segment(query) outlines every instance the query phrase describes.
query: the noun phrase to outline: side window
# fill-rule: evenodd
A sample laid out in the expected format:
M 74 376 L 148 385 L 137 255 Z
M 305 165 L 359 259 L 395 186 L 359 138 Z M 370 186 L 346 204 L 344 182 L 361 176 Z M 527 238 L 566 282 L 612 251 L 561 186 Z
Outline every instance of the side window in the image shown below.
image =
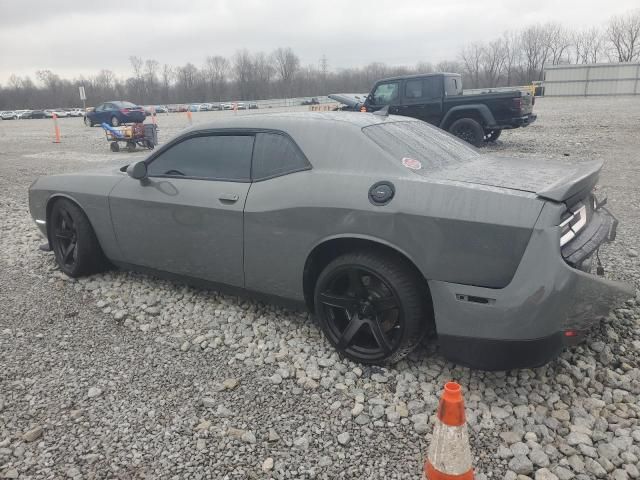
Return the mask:
M 104 110 L 105 106 L 105 104 L 102 104 L 97 107 L 96 107 L 95 111 L 100 112 Z
M 378 85 L 375 90 L 373 94 L 373 105 L 388 105 L 394 100 L 398 98 L 398 92 L 399 86 L 398 82 L 392 82 Z
M 456 77 L 446 77 L 446 89 L 447 95 L 460 95 L 462 88 L 460 78 Z
M 235 181 L 250 181 L 251 157 L 254 140 L 253 135 L 209 135 L 203 136 L 190 137 L 171 147 L 152 160 L 148 167 L 149 176 L 178 176 Z
M 255 180 L 264 179 L 304 170 L 309 169 L 311 166 L 303 154 L 291 139 L 285 135 L 276 133 L 257 133 L 253 154 L 252 177 Z
M 420 79 L 414 79 L 412 80 L 407 80 L 405 84 L 405 99 L 418 99 L 423 97 L 423 81 Z
M 423 90 L 424 98 L 429 99 L 439 98 L 442 97 L 441 91 L 442 89 L 442 77 L 434 76 L 436 77 L 428 77 L 423 80 Z

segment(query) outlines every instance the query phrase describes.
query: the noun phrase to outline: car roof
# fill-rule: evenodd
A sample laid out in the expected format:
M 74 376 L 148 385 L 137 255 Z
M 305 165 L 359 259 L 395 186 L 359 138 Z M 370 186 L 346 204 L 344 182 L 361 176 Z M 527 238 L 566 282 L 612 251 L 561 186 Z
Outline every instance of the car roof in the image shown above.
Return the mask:
M 461 75 L 456 73 L 446 72 L 435 72 L 433 73 L 415 74 L 407 75 L 403 75 L 385 78 L 378 81 L 375 83 L 387 82 L 385 81 L 402 80 L 420 78 L 436 76 L 456 76 L 460 77 Z
M 200 130 L 245 128 L 250 129 L 270 129 L 286 131 L 290 128 L 299 126 L 301 122 L 326 126 L 332 124 L 337 128 L 342 128 L 350 126 L 360 129 L 372 125 L 391 122 L 413 122 L 418 121 L 409 117 L 389 115 L 390 116 L 377 115 L 372 113 L 350 112 L 280 112 L 278 113 L 263 113 L 247 115 L 240 115 L 229 118 L 224 117 L 199 124 L 187 130 L 191 132 Z

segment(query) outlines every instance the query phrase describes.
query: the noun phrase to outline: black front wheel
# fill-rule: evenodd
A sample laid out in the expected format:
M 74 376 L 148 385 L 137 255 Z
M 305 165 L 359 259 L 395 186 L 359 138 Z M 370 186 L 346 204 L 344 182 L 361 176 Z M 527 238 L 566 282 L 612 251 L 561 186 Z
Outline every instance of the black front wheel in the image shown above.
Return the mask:
M 449 132 L 470 144 L 479 147 L 484 141 L 484 131 L 481 125 L 475 120 L 471 118 L 461 118 L 452 123 L 449 128 Z
M 344 254 L 329 263 L 319 275 L 315 290 L 315 312 L 320 325 L 328 339 L 340 353 L 355 361 L 365 363 L 394 363 L 402 359 L 416 347 L 426 332 L 430 320 L 425 301 L 429 293 L 421 291 L 422 283 L 416 273 L 400 257 L 376 251 Z
M 66 274 L 72 277 L 87 275 L 103 270 L 106 262 L 100 246 L 90 223 L 83 211 L 74 203 L 66 199 L 58 199 L 53 206 L 49 220 L 50 226 L 50 239 L 57 263 L 61 270 Z
M 490 130 L 485 130 L 485 134 L 484 139 L 485 142 L 494 142 L 499 138 L 502 131 L 501 129 L 492 129 Z

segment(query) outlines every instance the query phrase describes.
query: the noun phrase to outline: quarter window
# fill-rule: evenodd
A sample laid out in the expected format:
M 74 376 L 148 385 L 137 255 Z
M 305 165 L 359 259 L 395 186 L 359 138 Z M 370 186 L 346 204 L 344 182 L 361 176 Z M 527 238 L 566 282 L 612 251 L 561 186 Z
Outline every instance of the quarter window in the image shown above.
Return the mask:
M 399 85 L 397 81 L 392 83 L 387 83 L 378 85 L 375 90 L 373 94 L 373 101 L 374 105 L 388 105 L 394 100 L 398 98 L 398 93 Z
M 250 181 L 251 158 L 254 140 L 253 135 L 210 135 L 190 137 L 174 145 L 152 160 L 148 166 L 149 176 L 163 176 L 186 177 L 235 181 Z
M 258 180 L 282 175 L 308 169 L 310 168 L 310 164 L 300 150 L 288 136 L 277 133 L 257 133 L 253 155 L 252 178 Z

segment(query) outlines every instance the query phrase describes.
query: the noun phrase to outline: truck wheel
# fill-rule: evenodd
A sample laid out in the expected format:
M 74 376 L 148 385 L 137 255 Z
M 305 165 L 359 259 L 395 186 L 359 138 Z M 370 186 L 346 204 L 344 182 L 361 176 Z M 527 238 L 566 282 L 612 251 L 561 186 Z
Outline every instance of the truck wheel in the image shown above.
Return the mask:
M 455 121 L 449 128 L 449 132 L 470 144 L 479 147 L 483 143 L 485 135 L 483 129 L 479 123 L 473 119 L 469 118 L 463 118 Z
M 485 130 L 485 134 L 484 139 L 485 142 L 493 142 L 497 140 L 499 138 L 502 131 L 501 129 L 494 129 L 490 130 Z

